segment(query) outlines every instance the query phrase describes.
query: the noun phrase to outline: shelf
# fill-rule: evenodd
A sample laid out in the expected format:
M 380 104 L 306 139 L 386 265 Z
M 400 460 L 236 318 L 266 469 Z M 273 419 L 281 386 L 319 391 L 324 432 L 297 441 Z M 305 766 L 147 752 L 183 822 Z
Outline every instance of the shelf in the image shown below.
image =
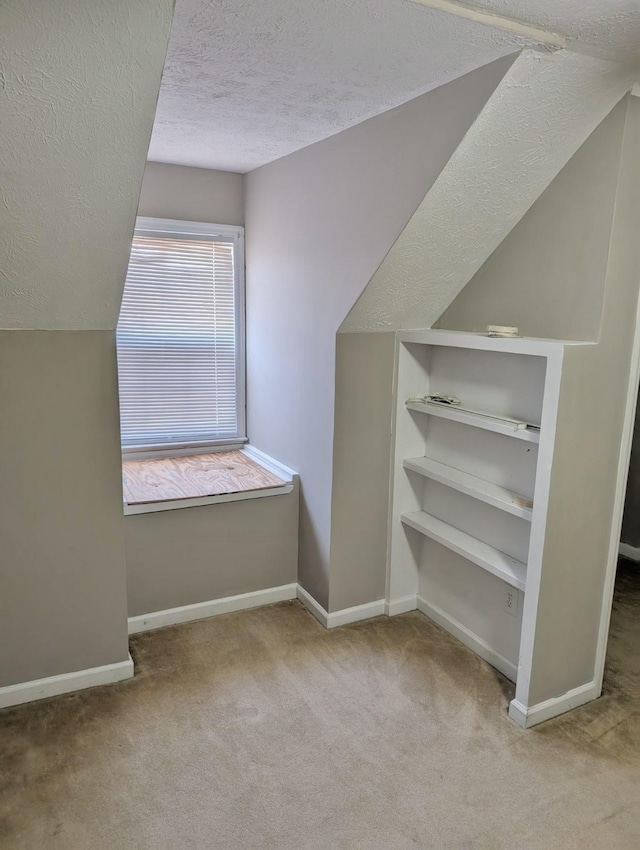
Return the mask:
M 526 580 L 526 565 L 514 559 L 497 549 L 423 511 L 401 514 L 401 521 L 405 524 L 469 560 L 515 588 L 524 591 Z
M 451 406 L 418 402 L 406 402 L 407 409 L 446 419 L 512 437 L 521 440 L 534 443 L 539 443 L 540 437 L 539 431 L 526 428 L 519 429 L 505 420 L 487 415 L 464 410 Z
M 404 468 L 435 481 L 525 520 L 531 521 L 532 513 L 532 508 L 517 504 L 515 500 L 525 498 L 515 492 L 455 468 L 426 457 L 405 459 L 403 463 Z

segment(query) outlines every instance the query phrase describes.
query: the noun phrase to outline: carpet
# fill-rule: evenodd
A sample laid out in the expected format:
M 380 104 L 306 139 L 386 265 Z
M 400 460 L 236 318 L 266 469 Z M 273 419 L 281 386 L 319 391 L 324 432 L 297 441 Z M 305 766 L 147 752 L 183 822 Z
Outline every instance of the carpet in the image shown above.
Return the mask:
M 506 716 L 514 685 L 418 612 L 390 619 L 385 617 L 326 631 L 295 601 L 136 635 L 130 640 L 137 675 L 131 680 L 0 712 L 0 847 L 15 850 L 177 850 L 181 848 L 328 848 L 470 850 L 562 850 L 573 848 L 636 850 L 640 845 L 640 708 L 636 689 L 640 646 L 640 569 L 620 565 L 604 696 L 592 704 L 525 732 Z

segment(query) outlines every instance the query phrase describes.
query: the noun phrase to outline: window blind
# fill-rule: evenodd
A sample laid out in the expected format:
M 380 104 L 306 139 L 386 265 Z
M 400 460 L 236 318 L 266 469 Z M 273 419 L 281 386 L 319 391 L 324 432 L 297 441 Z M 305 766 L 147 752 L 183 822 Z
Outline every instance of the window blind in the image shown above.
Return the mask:
M 234 238 L 174 233 L 151 233 L 135 230 L 117 331 L 117 344 L 122 448 L 154 448 L 231 441 L 239 436 L 239 405 L 244 402 L 238 396 L 238 347 L 237 295 Z

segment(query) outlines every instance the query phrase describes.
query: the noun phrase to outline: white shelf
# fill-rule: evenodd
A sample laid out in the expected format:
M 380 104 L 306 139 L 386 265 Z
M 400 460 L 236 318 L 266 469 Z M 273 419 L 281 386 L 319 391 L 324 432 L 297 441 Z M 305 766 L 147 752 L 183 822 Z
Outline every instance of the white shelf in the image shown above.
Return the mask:
M 430 403 L 412 402 L 406 402 L 406 408 L 412 410 L 490 431 L 498 433 L 528 442 L 539 443 L 540 439 L 539 431 L 527 428 L 519 429 L 505 420 L 487 415 L 459 409 L 455 407 Z
M 497 549 L 423 511 L 401 514 L 401 521 L 412 528 L 465 558 L 519 590 L 524 591 L 526 582 L 526 565 L 514 559 Z
M 403 464 L 404 468 L 463 493 L 525 520 L 531 521 L 532 513 L 532 508 L 517 504 L 516 500 L 525 498 L 515 492 L 427 457 L 404 459 Z

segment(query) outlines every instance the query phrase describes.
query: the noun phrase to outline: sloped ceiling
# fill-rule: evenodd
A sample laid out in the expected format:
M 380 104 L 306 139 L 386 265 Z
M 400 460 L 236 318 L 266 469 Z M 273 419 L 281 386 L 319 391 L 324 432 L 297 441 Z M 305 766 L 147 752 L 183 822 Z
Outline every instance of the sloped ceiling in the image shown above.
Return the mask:
M 171 20 L 173 0 L 129 0 L 125 3 L 88 3 L 84 0 L 33 3 L 28 0 L 3 0 L 0 4 L 0 111 L 3 125 L 0 152 L 0 328 L 63 329 L 114 329 L 118 315 L 138 199 Z
M 565 34 L 567 38 L 567 46 L 573 50 L 604 58 L 637 63 L 640 59 L 640 0 L 474 0 L 473 5 L 493 13 L 525 21 L 533 21 L 540 27 Z
M 336 133 L 531 43 L 527 39 L 403 0 L 269 0 L 178 0 L 149 155 L 149 160 L 245 172 Z
M 517 58 L 458 147 L 342 325 L 341 331 L 367 331 L 430 327 L 503 240 L 584 141 L 631 86 L 634 75 L 618 64 L 562 50 L 551 54 L 526 50 Z
M 515 33 L 464 17 L 470 6 L 566 36 L 569 49 L 619 61 L 637 61 L 640 54 L 640 3 L 636 0 L 475 0 L 471 4 L 448 0 L 324 0 L 318 3 L 311 0 L 178 0 L 149 155 L 150 160 L 242 172 L 247 171 L 357 124 L 499 57 L 537 43 Z M 462 14 L 449 14 L 433 5 L 456 10 Z

